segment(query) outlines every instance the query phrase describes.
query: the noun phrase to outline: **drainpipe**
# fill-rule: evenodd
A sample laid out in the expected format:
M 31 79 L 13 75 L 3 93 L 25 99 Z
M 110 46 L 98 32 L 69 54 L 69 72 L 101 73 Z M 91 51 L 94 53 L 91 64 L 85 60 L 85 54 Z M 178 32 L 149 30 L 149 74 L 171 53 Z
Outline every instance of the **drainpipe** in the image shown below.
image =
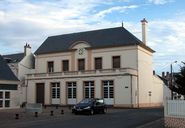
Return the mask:
M 130 77 L 131 82 L 130 80 L 131 90 L 131 108 L 133 108 L 133 100 L 132 89 L 133 85 L 132 87 L 132 75 L 130 75 L 131 79 Z

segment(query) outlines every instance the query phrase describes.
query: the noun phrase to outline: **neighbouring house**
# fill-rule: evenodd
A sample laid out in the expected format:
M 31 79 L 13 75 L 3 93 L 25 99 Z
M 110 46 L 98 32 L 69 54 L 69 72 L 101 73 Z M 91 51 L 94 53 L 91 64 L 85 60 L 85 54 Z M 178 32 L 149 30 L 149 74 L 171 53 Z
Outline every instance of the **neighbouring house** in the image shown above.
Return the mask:
M 85 98 L 91 98 L 95 97 L 100 98 L 104 98 L 106 104 L 116 107 L 146 107 L 161 106 L 163 103 L 163 82 L 153 74 L 153 61 L 152 61 L 154 50 L 147 46 L 147 33 L 146 28 L 148 22 L 144 19 L 141 21 L 142 25 L 142 41 L 141 41 L 131 33 L 123 27 L 119 27 L 97 30 L 75 33 L 61 35 L 48 37 L 43 43 L 35 52 L 35 72 L 28 74 L 26 80 L 28 85 L 27 102 L 32 103 L 41 103 L 45 105 L 73 105 Z
M 20 105 L 19 104 L 18 87 L 19 81 L 18 79 L 14 74 L 9 67 L 6 62 L 0 54 L 0 109 L 13 108 L 18 108 Z
M 34 62 L 35 64 L 34 54 L 32 54 L 31 50 L 31 46 L 28 44 L 27 43 L 24 47 L 24 52 L 15 54 L 3 55 L 3 57 L 6 61 L 8 65 L 20 81 L 20 85 L 18 87 L 19 95 L 19 99 L 20 105 L 25 102 L 26 102 L 26 97 L 27 89 L 26 89 L 27 87 L 25 82 L 25 78 L 26 74 L 31 73 L 32 69 L 34 69 Z

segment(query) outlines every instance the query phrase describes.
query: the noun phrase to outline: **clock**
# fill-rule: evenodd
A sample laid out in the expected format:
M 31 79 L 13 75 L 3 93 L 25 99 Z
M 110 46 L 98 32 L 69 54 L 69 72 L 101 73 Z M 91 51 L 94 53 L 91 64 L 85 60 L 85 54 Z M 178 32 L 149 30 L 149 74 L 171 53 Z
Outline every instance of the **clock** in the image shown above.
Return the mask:
M 78 53 L 79 55 L 83 55 L 84 53 L 84 48 L 79 48 Z

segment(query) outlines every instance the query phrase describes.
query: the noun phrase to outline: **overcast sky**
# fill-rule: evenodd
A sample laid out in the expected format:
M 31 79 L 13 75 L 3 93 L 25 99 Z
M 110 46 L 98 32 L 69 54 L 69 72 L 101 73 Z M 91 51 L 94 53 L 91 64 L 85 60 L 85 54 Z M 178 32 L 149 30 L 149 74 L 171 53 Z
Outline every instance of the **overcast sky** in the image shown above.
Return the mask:
M 141 26 L 140 19 L 146 18 L 148 22 L 148 38 L 147 45 L 156 51 L 153 60 L 154 68 L 158 74 L 162 71 L 170 71 L 170 64 L 177 59 L 178 64 L 173 64 L 174 70 L 176 72 L 181 61 L 185 61 L 185 0 L 0 0 L 0 55 L 23 52 L 23 46 L 28 42 L 32 47 L 33 52 L 41 45 L 48 36 L 57 35 L 75 32 L 121 26 L 121 22 L 123 21 L 124 27 L 140 39 L 141 39 Z

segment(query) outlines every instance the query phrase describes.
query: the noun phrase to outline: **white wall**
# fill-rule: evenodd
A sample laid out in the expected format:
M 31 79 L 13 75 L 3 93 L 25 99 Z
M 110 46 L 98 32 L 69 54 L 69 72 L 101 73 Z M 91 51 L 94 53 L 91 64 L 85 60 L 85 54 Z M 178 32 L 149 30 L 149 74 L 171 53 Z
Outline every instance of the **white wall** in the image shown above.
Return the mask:
M 152 91 L 153 81 L 153 70 L 152 57 L 152 53 L 151 53 L 144 49 L 139 46 L 138 47 L 138 72 L 139 92 L 139 102 L 140 106 L 144 106 L 147 105 L 147 104 L 152 102 L 151 100 L 151 96 L 149 96 L 149 91 L 153 92 Z
M 152 95 L 155 95 L 151 97 L 153 98 L 151 99 L 153 103 L 161 103 L 162 105 L 163 101 L 163 90 L 164 84 L 162 80 L 156 75 L 153 75 L 153 84 L 154 84 L 152 88 Z

